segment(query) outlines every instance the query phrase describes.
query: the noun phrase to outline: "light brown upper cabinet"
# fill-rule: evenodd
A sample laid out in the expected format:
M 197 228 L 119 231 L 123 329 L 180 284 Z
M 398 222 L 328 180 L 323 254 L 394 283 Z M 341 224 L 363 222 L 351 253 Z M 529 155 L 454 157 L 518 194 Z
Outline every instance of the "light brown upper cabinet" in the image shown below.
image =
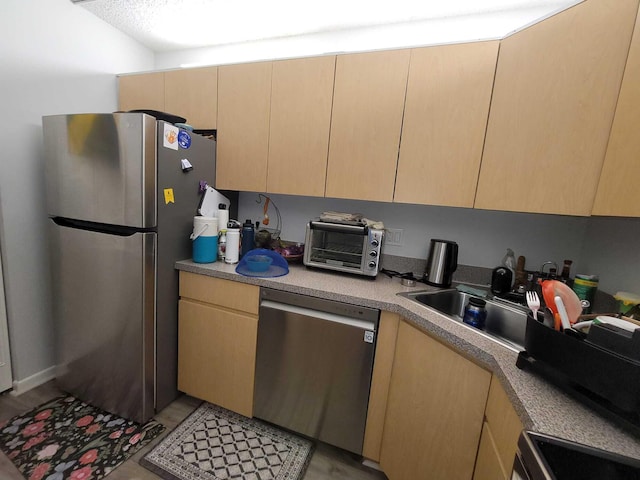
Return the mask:
M 605 159 L 596 196 L 592 215 L 599 215 L 640 217 L 640 190 L 635 186 L 640 175 L 640 12 L 636 22 L 630 50 Z
M 335 66 L 336 56 L 324 56 L 273 62 L 268 165 L 267 178 L 267 192 L 324 197 Z
M 337 57 L 332 118 L 327 170 L 326 197 L 381 201 L 393 201 L 393 195 L 410 53 L 409 49 L 357 54 L 341 55 Z
M 403 125 L 394 198 L 394 202 L 464 207 L 473 207 L 480 165 L 498 52 L 499 42 L 492 41 L 412 49 L 411 54 Z
M 128 111 L 138 109 L 144 109 L 161 111 L 165 111 L 165 78 L 163 72 L 150 73 L 118 76 L 118 98 L 119 96 L 118 109 L 121 111 Z
M 126 111 L 137 109 L 157 110 L 177 115 L 186 119 L 188 123 L 196 128 L 205 129 L 216 129 L 217 107 L 217 67 L 201 68 L 118 76 L 119 92 L 119 110 Z
M 587 0 L 511 36 L 501 41 L 499 56 L 475 207 L 484 209 L 588 216 L 591 212 L 606 148 L 638 6 L 638 0 Z
M 167 112 L 186 118 L 187 123 L 198 129 L 215 129 L 217 116 L 217 67 L 200 68 L 177 70 L 165 72 L 165 108 Z
M 260 192 L 266 192 L 267 164 L 269 145 L 269 128 L 272 61 L 222 66 L 218 67 L 218 119 L 216 173 L 216 188 L 221 189 Z

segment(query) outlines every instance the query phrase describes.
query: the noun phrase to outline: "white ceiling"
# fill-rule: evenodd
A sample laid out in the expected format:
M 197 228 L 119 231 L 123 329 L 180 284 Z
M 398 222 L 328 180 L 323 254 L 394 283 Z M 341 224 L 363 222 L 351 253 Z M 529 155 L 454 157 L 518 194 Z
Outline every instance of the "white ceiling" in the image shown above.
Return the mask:
M 532 9 L 538 15 L 545 16 L 579 2 L 574 0 L 420 0 L 324 0 L 312 4 L 301 0 L 71 0 L 148 47 L 155 52 L 166 52 L 184 49 L 234 44 L 250 41 L 278 38 L 333 31 L 342 31 L 359 28 L 428 20 Z M 512 30 L 523 25 L 513 25 Z

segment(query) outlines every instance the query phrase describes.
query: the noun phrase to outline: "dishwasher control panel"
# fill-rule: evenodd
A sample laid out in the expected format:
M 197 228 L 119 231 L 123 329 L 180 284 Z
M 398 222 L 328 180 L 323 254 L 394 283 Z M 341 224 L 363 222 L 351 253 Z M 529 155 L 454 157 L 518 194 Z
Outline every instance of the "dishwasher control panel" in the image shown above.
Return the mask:
M 359 306 L 323 298 L 309 296 L 265 288 L 261 288 L 261 300 L 266 300 L 320 311 L 360 320 L 371 321 L 376 322 L 376 329 L 380 314 L 379 310 L 374 308 Z

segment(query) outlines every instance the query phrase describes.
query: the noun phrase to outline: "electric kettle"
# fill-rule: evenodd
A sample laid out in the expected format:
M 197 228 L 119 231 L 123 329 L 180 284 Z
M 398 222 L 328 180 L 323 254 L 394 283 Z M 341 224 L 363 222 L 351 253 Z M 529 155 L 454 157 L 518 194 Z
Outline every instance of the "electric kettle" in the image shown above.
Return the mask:
M 423 280 L 427 284 L 434 286 L 447 288 L 451 286 L 452 276 L 457 268 L 458 248 L 457 243 L 447 240 L 431 239 L 430 244 L 426 267 Z

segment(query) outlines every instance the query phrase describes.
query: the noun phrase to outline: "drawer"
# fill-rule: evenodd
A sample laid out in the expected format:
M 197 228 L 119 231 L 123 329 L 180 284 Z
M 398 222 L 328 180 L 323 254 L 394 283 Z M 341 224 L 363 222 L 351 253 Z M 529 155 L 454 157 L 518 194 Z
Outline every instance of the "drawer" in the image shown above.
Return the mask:
M 181 298 L 187 298 L 198 301 L 211 304 L 230 309 L 257 315 L 259 308 L 259 296 L 260 288 L 257 286 L 188 272 L 180 271 L 179 293 Z

